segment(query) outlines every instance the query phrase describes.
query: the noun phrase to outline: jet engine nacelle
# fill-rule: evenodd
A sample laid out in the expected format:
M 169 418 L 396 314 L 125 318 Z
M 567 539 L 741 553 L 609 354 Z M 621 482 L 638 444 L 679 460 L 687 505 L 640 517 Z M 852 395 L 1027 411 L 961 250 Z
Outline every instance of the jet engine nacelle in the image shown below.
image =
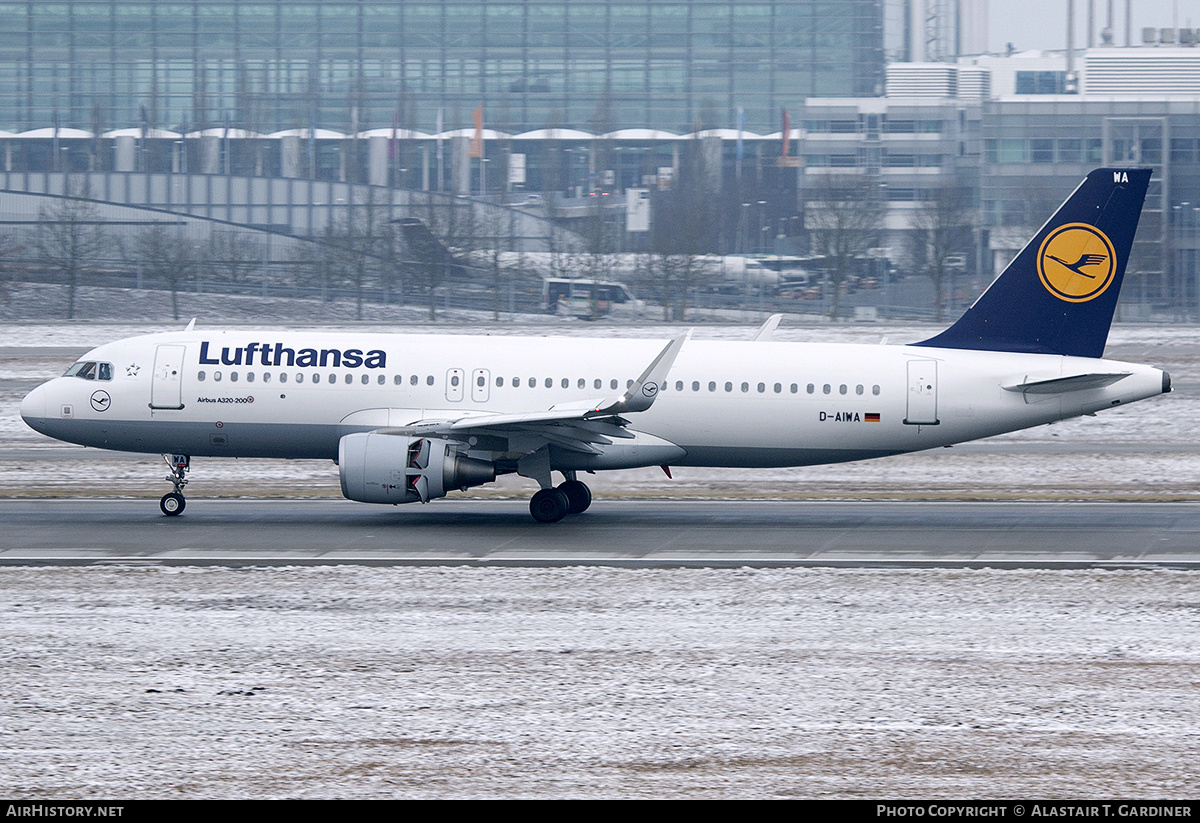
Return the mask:
M 339 467 L 342 492 L 346 498 L 360 502 L 396 504 L 430 500 L 445 496 L 448 490 L 461 489 L 495 481 L 495 468 L 492 463 L 462 456 L 450 441 L 431 438 L 414 438 L 370 432 L 347 435 L 341 438 L 339 445 Z

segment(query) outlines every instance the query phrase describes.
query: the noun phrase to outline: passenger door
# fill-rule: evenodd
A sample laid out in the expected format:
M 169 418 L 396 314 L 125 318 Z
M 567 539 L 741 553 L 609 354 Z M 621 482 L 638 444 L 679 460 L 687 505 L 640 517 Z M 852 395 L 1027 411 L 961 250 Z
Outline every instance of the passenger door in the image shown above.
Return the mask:
M 937 362 L 933 360 L 909 360 L 907 366 L 907 411 L 904 423 L 911 425 L 937 425 L 939 421 L 937 414 L 937 393 L 938 387 Z
M 184 358 L 186 350 L 185 345 L 164 344 L 157 347 L 152 378 L 152 387 L 150 407 L 154 409 L 168 409 L 177 410 L 183 408 L 182 397 L 182 375 Z

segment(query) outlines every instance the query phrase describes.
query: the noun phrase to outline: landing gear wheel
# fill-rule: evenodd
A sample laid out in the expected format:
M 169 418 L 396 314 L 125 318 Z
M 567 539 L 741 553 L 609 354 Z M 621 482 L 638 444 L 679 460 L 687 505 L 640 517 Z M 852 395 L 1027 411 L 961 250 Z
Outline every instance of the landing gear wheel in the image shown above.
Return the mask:
M 575 480 L 567 480 L 556 488 L 565 494 L 568 502 L 568 514 L 580 514 L 588 509 L 592 499 L 590 490 L 585 483 Z
M 530 512 L 537 521 L 545 523 L 551 523 L 559 521 L 567 515 L 569 508 L 568 496 L 559 488 L 552 488 L 539 490 L 532 498 L 530 504 Z
M 186 505 L 186 501 L 182 494 L 176 492 L 172 492 L 164 495 L 160 500 L 160 508 L 163 514 L 169 516 L 176 516 L 182 513 Z

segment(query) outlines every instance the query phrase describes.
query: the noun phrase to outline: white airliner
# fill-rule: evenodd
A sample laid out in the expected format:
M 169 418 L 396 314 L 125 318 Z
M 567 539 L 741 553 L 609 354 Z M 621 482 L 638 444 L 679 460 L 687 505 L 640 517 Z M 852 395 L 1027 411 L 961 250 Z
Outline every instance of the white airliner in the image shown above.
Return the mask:
M 191 456 L 336 459 L 345 497 L 370 503 L 424 502 L 516 472 L 540 485 L 529 506 L 535 519 L 548 523 L 587 509 L 592 497 L 579 472 L 659 466 L 776 467 L 850 461 L 933 448 L 1092 413 L 1168 392 L 1171 378 L 1158 368 L 1101 359 L 1149 178 L 1148 169 L 1101 169 L 1091 173 L 985 293 L 949 330 L 919 344 L 886 346 L 773 342 L 774 317 L 749 341 L 591 339 L 207 330 L 195 327 L 104 344 L 24 398 L 20 413 L 33 429 L 62 440 L 107 449 L 164 454 L 174 488 L 159 505 L 168 516 L 181 513 Z

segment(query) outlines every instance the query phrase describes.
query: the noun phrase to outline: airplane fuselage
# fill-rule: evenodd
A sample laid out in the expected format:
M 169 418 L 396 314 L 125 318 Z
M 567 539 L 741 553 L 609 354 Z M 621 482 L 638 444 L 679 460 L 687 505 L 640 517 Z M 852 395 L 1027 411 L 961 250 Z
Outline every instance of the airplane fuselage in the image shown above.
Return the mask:
M 137 337 L 97 347 L 80 360 L 112 365 L 107 379 L 64 376 L 38 387 L 22 404 L 22 415 L 36 430 L 65 441 L 114 450 L 205 456 L 337 459 L 340 438 L 355 432 L 402 429 L 426 421 L 461 419 L 465 416 L 538 412 L 563 404 L 588 402 L 623 393 L 666 343 L 664 339 L 633 340 L 306 332 L 196 330 Z M 642 448 L 611 449 L 603 460 L 549 444 L 553 469 L 628 468 L 647 465 L 773 467 L 842 462 L 943 446 L 1095 412 L 1162 393 L 1168 382 L 1161 370 L 1147 366 L 1090 358 L 906 346 L 688 340 L 679 353 L 652 406 L 635 417 Z M 1107 387 L 1039 394 L 1012 387 L 1095 372 L 1125 375 Z M 522 447 L 489 437 L 465 445 L 465 453 L 501 461 Z

